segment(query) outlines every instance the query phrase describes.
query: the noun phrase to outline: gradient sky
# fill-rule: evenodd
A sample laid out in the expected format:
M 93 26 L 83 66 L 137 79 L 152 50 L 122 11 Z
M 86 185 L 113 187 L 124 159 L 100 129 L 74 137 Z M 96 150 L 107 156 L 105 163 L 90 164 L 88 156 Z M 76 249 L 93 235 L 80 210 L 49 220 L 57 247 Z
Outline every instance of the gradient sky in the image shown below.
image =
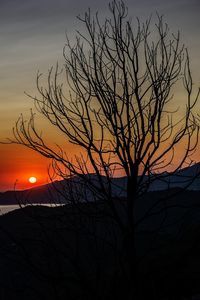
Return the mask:
M 64 62 L 62 56 L 63 47 L 65 43 L 65 33 L 73 40 L 73 35 L 79 26 L 76 16 L 83 13 L 90 6 L 93 12 L 97 10 L 105 16 L 107 13 L 107 7 L 108 1 L 104 0 L 99 1 L 94 0 L 0 0 L 0 141 L 12 136 L 12 128 L 20 113 L 28 114 L 29 110 L 33 105 L 32 101 L 24 94 L 24 91 L 32 95 L 37 94 L 35 80 L 38 69 L 43 73 L 47 73 L 48 69 L 58 61 L 61 66 Z M 186 46 L 188 46 L 191 59 L 191 65 L 194 81 L 197 86 L 200 82 L 200 0 L 127 0 L 125 2 L 129 8 L 129 13 L 133 18 L 137 16 L 143 21 L 151 14 L 157 12 L 164 15 L 166 21 L 172 30 L 180 30 L 182 38 Z M 30 184 L 26 183 L 29 176 L 38 176 L 38 184 L 46 183 L 47 177 L 47 167 L 49 162 L 38 154 L 26 149 L 21 146 L 0 144 L 0 191 L 12 189 L 16 180 L 18 180 L 17 187 L 20 188 L 30 187 Z M 66 143 L 66 150 L 70 147 Z

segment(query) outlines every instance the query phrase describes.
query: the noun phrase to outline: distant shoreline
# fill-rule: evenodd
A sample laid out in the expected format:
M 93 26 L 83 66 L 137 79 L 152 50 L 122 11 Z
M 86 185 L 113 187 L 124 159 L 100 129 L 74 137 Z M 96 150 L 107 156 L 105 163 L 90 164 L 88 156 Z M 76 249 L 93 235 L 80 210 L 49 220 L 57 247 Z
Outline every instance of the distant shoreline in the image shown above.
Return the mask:
M 20 206 L 19 204 L 0 204 L 0 216 L 15 210 L 24 208 L 28 206 L 43 206 L 54 207 L 63 205 L 63 204 L 47 203 L 46 204 L 44 203 L 41 204 L 37 203 L 33 203 L 29 204 L 25 204 L 24 206 L 24 204 Z

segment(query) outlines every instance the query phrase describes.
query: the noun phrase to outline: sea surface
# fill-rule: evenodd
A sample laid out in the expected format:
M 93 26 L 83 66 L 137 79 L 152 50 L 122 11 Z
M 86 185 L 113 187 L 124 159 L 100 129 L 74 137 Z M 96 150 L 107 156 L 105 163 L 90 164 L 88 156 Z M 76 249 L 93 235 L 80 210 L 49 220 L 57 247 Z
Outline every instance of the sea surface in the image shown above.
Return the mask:
M 13 210 L 19 209 L 21 207 L 18 205 L 7 205 L 9 206 L 5 205 L 0 205 L 0 215 L 2 215 L 9 212 Z
M 0 205 L 0 215 L 2 215 L 14 210 L 19 209 L 25 207 L 25 205 L 22 205 L 21 207 L 18 205 Z M 47 206 L 52 207 L 60 205 L 58 204 L 43 204 L 43 206 Z M 37 204 L 30 204 L 33 205 L 39 205 Z

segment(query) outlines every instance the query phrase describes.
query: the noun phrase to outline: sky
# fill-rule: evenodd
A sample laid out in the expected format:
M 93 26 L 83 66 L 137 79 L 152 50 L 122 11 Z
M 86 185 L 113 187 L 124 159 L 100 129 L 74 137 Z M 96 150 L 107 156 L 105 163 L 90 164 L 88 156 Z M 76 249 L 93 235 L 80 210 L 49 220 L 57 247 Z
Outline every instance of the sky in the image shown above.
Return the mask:
M 58 62 L 61 67 L 64 62 L 62 54 L 66 39 L 66 33 L 72 41 L 76 33 L 75 30 L 80 28 L 79 22 L 75 16 L 83 14 L 89 6 L 93 12 L 99 11 L 103 16 L 108 14 L 108 1 L 104 0 L 99 1 L 93 0 L 0 0 L 0 141 L 4 141 L 8 138 L 12 137 L 12 129 L 21 112 L 26 116 L 33 106 L 32 100 L 24 92 L 34 96 L 37 92 L 36 85 L 36 77 L 38 70 L 42 73 L 47 74 L 48 70 Z M 164 15 L 165 20 L 174 32 L 180 30 L 183 42 L 188 47 L 191 59 L 191 67 L 194 83 L 198 86 L 200 82 L 200 0 L 128 0 L 124 2 L 129 7 L 129 15 L 134 18 L 139 17 L 142 21 L 157 12 Z M 0 144 L 0 191 L 4 191 L 15 188 L 28 188 L 32 186 L 28 181 L 29 176 L 36 176 L 38 180 L 36 184 L 43 184 L 47 182 L 48 178 L 48 174 L 47 169 L 50 162 L 36 153 L 21 146 Z M 71 151 L 70 145 L 65 143 L 65 151 Z M 55 136 L 48 131 L 49 138 L 53 141 Z M 47 130 L 45 122 L 43 127 Z

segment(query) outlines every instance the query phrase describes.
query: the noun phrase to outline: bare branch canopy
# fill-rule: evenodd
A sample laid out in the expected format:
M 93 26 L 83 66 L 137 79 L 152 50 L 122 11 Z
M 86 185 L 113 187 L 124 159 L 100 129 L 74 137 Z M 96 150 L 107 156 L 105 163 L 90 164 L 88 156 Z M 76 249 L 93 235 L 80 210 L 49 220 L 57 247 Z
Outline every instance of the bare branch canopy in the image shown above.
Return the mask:
M 190 66 L 190 60 L 187 48 L 181 43 L 180 32 L 173 34 L 161 15 L 156 15 L 156 21 L 155 25 L 150 17 L 145 23 L 137 19 L 135 23 L 130 20 L 128 10 L 123 2 L 113 0 L 109 5 L 110 17 L 104 18 L 97 14 L 93 15 L 89 9 L 83 16 L 78 18 L 84 30 L 76 33 L 74 44 L 67 38 L 63 53 L 65 62 L 64 68 L 67 82 L 62 83 L 63 75 L 58 66 L 50 69 L 46 83 L 42 83 L 43 77 L 39 73 L 37 77 L 37 88 L 40 95 L 33 97 L 37 112 L 50 122 L 64 138 L 68 142 L 79 146 L 80 155 L 72 158 L 62 146 L 51 147 L 37 129 L 35 122 L 35 115 L 32 111 L 30 118 L 27 122 L 22 114 L 13 128 L 14 139 L 9 142 L 23 145 L 51 159 L 53 168 L 57 175 L 64 179 L 75 175 L 84 180 L 94 195 L 95 199 L 102 200 L 111 208 L 113 219 L 117 222 L 124 235 L 129 272 L 127 277 L 130 282 L 137 271 L 136 241 L 135 236 L 136 229 L 141 220 L 135 220 L 135 206 L 137 201 L 150 190 L 151 185 L 158 180 L 164 180 L 177 172 L 190 162 L 198 144 L 199 127 L 195 112 L 200 92 L 199 88 L 195 93 Z M 126 176 L 123 197 L 124 217 L 115 204 L 120 195 L 113 196 L 112 179 L 120 175 Z M 95 174 L 96 181 L 90 179 L 91 172 Z M 145 218 L 152 213 L 150 208 L 144 215 Z M 156 206 L 156 201 L 151 208 Z
M 27 124 L 21 115 L 14 129 L 15 143 L 23 144 L 47 157 L 52 158 L 62 174 L 60 165 L 73 174 L 80 175 L 91 172 L 96 173 L 100 177 L 104 174 L 108 180 L 120 172 L 128 177 L 132 183 L 137 181 L 140 174 L 140 182 L 136 184 L 136 194 L 144 190 L 143 181 L 144 175 L 151 175 L 151 180 L 154 180 L 153 174 L 165 170 L 174 162 L 176 148 L 183 140 L 185 146 L 175 167 L 175 171 L 181 168 L 188 157 L 192 155 L 197 145 L 199 129 L 195 121 L 194 109 L 200 92 L 193 96 L 193 85 L 190 68 L 188 50 L 180 43 L 180 33 L 172 34 L 161 16 L 157 15 L 157 22 L 153 28 L 151 18 L 142 24 L 138 18 L 135 26 L 128 18 L 128 11 L 123 2 L 112 1 L 109 5 L 111 17 L 106 19 L 102 22 L 98 15 L 92 16 L 89 9 L 83 17 L 77 17 L 85 27 L 86 33 L 78 32 L 74 45 L 67 39 L 64 50 L 65 68 L 69 92 L 65 90 L 59 79 L 60 74 L 58 66 L 50 70 L 46 87 L 41 86 L 40 82 L 41 74 L 37 78 L 37 85 L 40 96 L 34 99 L 37 110 L 65 135 L 68 141 L 81 147 L 85 155 L 76 158 L 74 164 L 60 148 L 57 152 L 48 146 L 36 130 L 33 112 Z M 184 93 L 177 106 L 176 91 L 176 85 L 181 85 Z M 181 113 L 177 108 L 181 106 Z

